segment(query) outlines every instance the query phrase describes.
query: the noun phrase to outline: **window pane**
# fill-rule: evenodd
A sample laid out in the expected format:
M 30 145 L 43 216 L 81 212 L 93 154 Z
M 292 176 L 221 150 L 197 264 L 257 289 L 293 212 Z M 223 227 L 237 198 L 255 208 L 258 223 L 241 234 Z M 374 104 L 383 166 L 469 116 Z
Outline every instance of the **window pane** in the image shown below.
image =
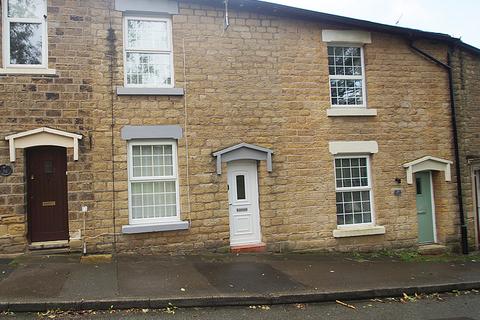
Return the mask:
M 331 68 L 329 69 L 330 75 L 362 75 L 361 60 L 360 48 L 356 47 L 328 47 L 328 63 Z M 358 69 L 352 67 L 359 67 Z
M 246 199 L 245 180 L 245 176 L 243 175 L 237 175 L 236 178 L 236 184 L 237 200 L 244 200 Z
M 171 145 L 137 145 L 132 147 L 132 157 L 133 177 L 145 177 L 154 176 L 156 177 L 173 176 L 174 173 L 172 147 Z
M 168 192 L 174 192 L 176 191 L 175 187 L 175 183 L 174 181 L 170 181 L 168 182 L 164 182 L 165 187 L 165 191 Z
M 361 49 L 357 47 L 328 47 L 328 54 L 329 72 L 330 76 L 352 76 L 352 79 L 346 81 L 338 79 L 331 79 L 330 83 L 331 93 L 331 101 L 332 105 L 343 105 L 348 106 L 363 105 L 363 85 L 362 80 L 354 79 L 354 78 L 363 74 L 361 58 Z
M 335 163 L 336 181 L 337 188 L 346 187 L 369 187 L 368 178 L 367 163 L 366 158 L 362 157 L 362 158 L 336 159 Z
M 132 218 L 135 219 L 141 219 L 142 217 L 142 208 L 140 207 L 133 207 L 132 210 Z
M 362 80 L 351 80 L 345 81 L 332 79 L 330 82 L 332 105 L 357 105 L 363 103 L 363 93 Z
M 43 18 L 45 11 L 45 4 L 44 0 L 8 0 L 8 17 L 19 18 Z
M 352 192 L 337 192 L 336 199 L 337 197 L 337 202 L 336 206 L 337 210 L 337 224 L 354 224 L 369 223 L 372 221 L 371 214 L 371 206 L 369 200 L 365 201 L 365 199 L 361 200 L 363 195 L 363 191 L 354 191 Z
M 131 183 L 131 195 L 132 199 L 131 203 L 132 209 L 132 218 L 136 219 L 149 218 L 149 219 L 176 216 L 176 192 L 175 181 L 158 181 L 154 182 L 147 182 Z
M 143 85 L 162 86 L 171 85 L 172 81 L 171 77 L 171 67 L 170 54 L 148 53 L 138 53 L 128 52 L 126 55 L 126 71 L 127 84 L 132 85 Z
M 33 23 L 24 23 L 12 22 L 10 25 L 10 64 L 23 64 L 38 65 L 42 63 L 42 25 Z
M 371 215 L 370 190 L 364 191 L 350 191 L 336 192 L 337 224 L 352 224 L 371 223 L 372 219 Z M 335 168 L 336 172 L 341 171 L 343 175 L 336 177 L 337 188 L 342 187 L 361 187 L 368 188 L 367 161 L 367 157 L 358 157 L 352 158 L 335 159 Z
M 132 147 L 132 151 L 133 155 L 140 155 L 140 146 L 136 146 L 138 145 Z
M 150 50 L 169 50 L 168 32 L 167 23 L 166 21 L 156 21 L 134 20 L 128 20 L 127 25 L 127 49 Z

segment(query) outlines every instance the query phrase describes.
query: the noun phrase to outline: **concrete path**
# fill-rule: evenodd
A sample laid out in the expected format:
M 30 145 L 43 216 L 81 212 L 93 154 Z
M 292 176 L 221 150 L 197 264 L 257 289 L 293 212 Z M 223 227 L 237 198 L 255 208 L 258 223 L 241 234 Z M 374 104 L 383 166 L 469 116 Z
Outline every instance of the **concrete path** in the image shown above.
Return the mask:
M 480 261 L 471 260 L 466 262 L 401 262 L 388 259 L 371 261 L 354 259 L 347 256 L 303 254 L 299 255 L 223 255 L 178 257 L 156 256 L 119 256 L 111 262 L 97 263 L 80 263 L 80 256 L 24 256 L 11 261 L 0 259 L 0 310 L 23 311 L 38 311 L 58 309 L 160 308 L 172 304 L 179 307 L 290 303 L 361 299 L 419 293 L 427 293 L 475 289 L 480 288 Z

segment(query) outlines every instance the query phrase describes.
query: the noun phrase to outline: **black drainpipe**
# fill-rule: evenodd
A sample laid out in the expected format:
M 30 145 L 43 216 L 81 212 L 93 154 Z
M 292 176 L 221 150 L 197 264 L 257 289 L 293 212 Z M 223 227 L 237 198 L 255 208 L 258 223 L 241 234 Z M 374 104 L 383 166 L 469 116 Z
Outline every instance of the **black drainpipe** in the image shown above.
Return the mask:
M 454 151 L 456 174 L 457 189 L 458 205 L 460 213 L 461 248 L 463 254 L 468 254 L 469 250 L 468 248 L 467 229 L 464 212 L 462 184 L 460 166 L 460 159 L 458 141 L 458 134 L 456 116 L 456 112 L 454 96 L 453 77 L 451 63 L 451 55 L 449 49 L 447 53 L 447 64 L 444 63 L 418 48 L 414 44 L 412 39 L 410 42 L 410 48 L 421 55 L 446 69 L 448 74 L 449 88 L 450 100 L 451 116 L 453 136 Z

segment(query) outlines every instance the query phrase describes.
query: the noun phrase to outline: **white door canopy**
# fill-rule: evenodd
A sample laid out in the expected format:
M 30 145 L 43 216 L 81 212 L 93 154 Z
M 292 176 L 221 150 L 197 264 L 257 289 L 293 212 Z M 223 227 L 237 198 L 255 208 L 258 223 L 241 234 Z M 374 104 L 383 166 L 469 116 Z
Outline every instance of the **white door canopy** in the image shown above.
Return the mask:
M 451 164 L 454 162 L 447 160 L 438 158 L 430 156 L 426 156 L 424 157 L 405 164 L 403 166 L 407 171 L 407 184 L 413 184 L 413 174 L 417 172 L 424 171 L 441 171 L 445 172 L 445 181 L 451 181 Z
M 77 161 L 79 157 L 78 144 L 78 140 L 82 139 L 82 135 L 67 132 L 46 127 L 39 128 L 14 134 L 5 137 L 5 140 L 9 141 L 10 162 L 15 162 L 16 158 L 15 152 L 16 148 L 25 148 L 39 146 L 52 146 L 69 147 L 73 148 L 74 154 L 74 160 Z
M 222 171 L 221 164 L 223 162 L 228 162 L 236 160 L 266 160 L 267 167 L 267 171 L 270 172 L 272 171 L 272 157 L 273 151 L 269 149 L 254 145 L 245 143 L 242 143 L 235 145 L 213 153 L 213 156 L 216 157 L 217 174 L 221 175 Z

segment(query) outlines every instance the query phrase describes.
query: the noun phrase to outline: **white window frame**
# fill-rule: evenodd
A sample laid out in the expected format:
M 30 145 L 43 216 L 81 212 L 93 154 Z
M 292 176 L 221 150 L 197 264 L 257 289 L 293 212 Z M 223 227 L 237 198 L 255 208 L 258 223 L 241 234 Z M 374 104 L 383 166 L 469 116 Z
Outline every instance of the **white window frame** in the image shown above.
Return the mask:
M 129 219 L 129 224 L 133 225 L 148 224 L 156 224 L 180 221 L 180 206 L 179 185 L 178 170 L 177 147 L 177 141 L 169 139 L 156 139 L 154 140 L 133 140 L 128 143 L 128 161 L 127 165 L 128 169 L 128 197 Z M 154 182 L 156 181 L 175 181 L 176 195 L 176 216 L 157 218 L 150 218 L 134 219 L 132 212 L 132 201 L 131 184 L 139 182 Z M 133 146 L 141 146 L 146 145 L 152 146 L 159 145 L 168 145 L 172 146 L 172 155 L 173 175 L 168 176 L 133 177 Z
M 329 78 L 329 86 L 330 104 L 332 108 L 340 108 L 344 109 L 347 108 L 362 109 L 360 108 L 366 109 L 367 107 L 366 77 L 365 74 L 364 51 L 364 47 L 362 44 L 354 43 L 337 43 L 333 42 L 327 44 L 327 51 L 329 47 L 349 47 L 360 48 L 362 75 L 358 76 L 352 75 L 353 76 L 339 75 L 330 75 L 330 72 L 328 70 Z M 331 84 L 331 80 L 362 80 L 362 96 L 363 104 L 359 105 L 344 105 L 332 104 Z M 328 64 L 328 51 L 327 53 L 327 66 Z
M 126 15 L 123 20 L 124 20 L 123 30 L 124 38 L 123 52 L 124 70 L 124 87 L 143 88 L 153 88 L 151 87 L 160 88 L 173 88 L 175 83 L 174 74 L 173 42 L 172 25 L 172 19 L 164 17 L 162 18 L 157 17 L 141 16 L 130 16 Z M 170 56 L 170 60 L 171 84 L 167 85 L 153 86 L 150 84 L 127 84 L 127 74 L 126 69 L 127 61 L 126 57 L 128 52 L 151 53 L 160 53 L 164 54 L 168 53 Z M 168 50 L 157 50 L 147 49 L 145 50 L 128 48 L 128 20 L 154 21 L 165 22 L 167 23 Z
M 335 156 L 333 161 L 334 169 L 335 197 L 337 192 L 342 192 L 365 191 L 369 191 L 370 195 L 370 202 L 371 222 L 365 223 L 359 223 L 347 224 L 339 225 L 336 221 L 337 229 L 343 229 L 354 228 L 364 226 L 375 226 L 376 222 L 375 218 L 374 205 L 374 197 L 372 185 L 371 165 L 370 156 L 363 154 L 351 154 L 349 155 Z M 337 187 L 337 181 L 335 160 L 340 159 L 352 159 L 354 158 L 365 158 L 367 162 L 366 161 L 367 170 L 368 186 L 354 187 Z M 337 217 L 336 205 L 335 208 L 335 222 Z
M 12 18 L 8 17 L 8 0 L 2 0 L 2 16 L 3 50 L 2 54 L 3 60 L 3 67 L 7 69 L 12 69 L 16 68 L 21 69 L 44 69 L 48 68 L 48 37 L 47 14 L 47 0 L 42 0 L 44 11 L 41 18 Z M 40 24 L 42 28 L 42 64 L 10 64 L 11 57 L 10 46 L 10 22 L 31 23 Z

